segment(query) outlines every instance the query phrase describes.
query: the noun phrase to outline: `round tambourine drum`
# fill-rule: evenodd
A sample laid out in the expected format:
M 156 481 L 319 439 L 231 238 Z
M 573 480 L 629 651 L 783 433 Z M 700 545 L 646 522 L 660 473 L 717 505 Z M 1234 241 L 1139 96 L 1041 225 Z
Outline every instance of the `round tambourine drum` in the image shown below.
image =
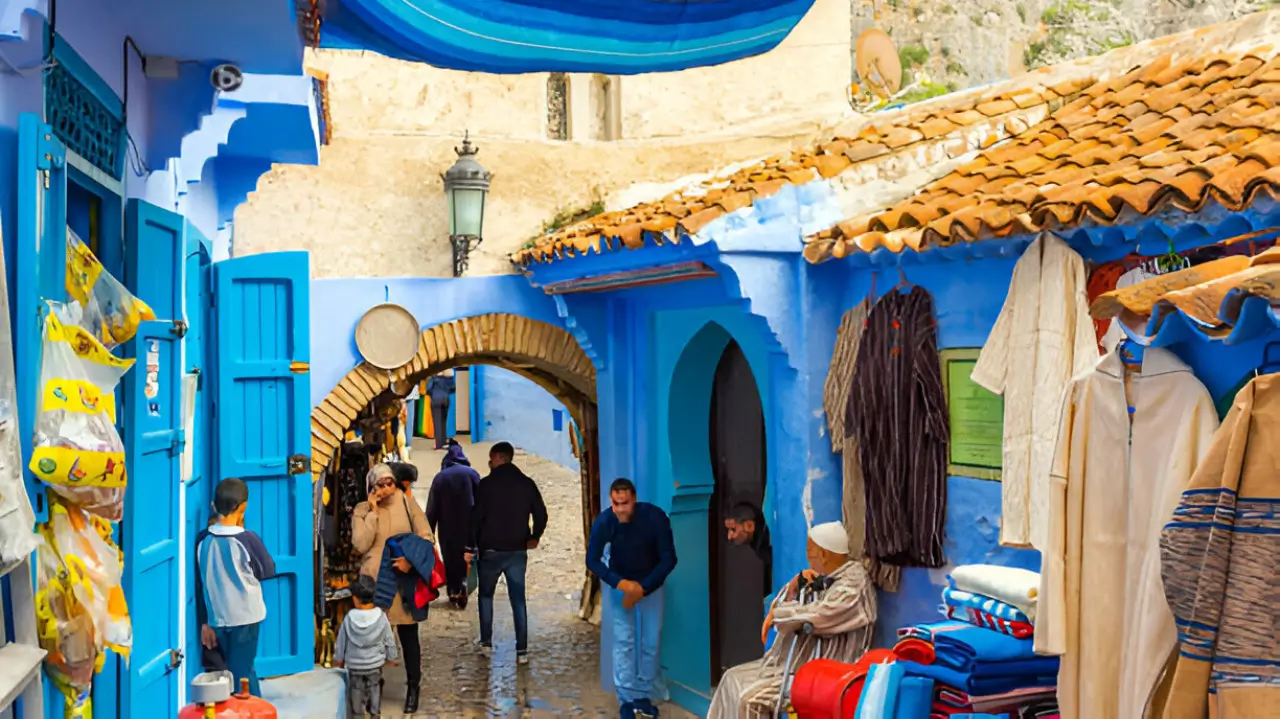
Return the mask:
M 409 363 L 415 356 L 419 348 L 421 333 L 417 320 L 409 311 L 397 304 L 385 303 L 376 306 L 367 311 L 357 324 L 355 332 L 356 345 L 364 361 L 377 368 L 391 370 Z

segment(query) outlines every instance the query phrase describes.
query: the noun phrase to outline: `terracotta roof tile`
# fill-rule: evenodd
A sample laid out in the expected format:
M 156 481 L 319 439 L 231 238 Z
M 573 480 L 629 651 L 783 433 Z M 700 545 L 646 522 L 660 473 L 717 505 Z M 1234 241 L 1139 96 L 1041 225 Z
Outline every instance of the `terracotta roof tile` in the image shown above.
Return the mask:
M 1261 192 L 1280 195 L 1280 55 L 1266 42 L 1280 30 L 1280 12 L 1271 12 L 1143 45 L 1161 50 L 1138 63 L 1113 63 L 1121 72 L 1099 79 L 1034 127 L 987 150 L 893 206 L 846 222 L 810 238 L 805 257 L 815 261 L 883 247 L 896 251 L 1065 228 L 1087 220 L 1103 224 L 1131 221 L 1134 213 L 1148 215 L 1169 206 L 1192 213 L 1213 202 L 1235 211 L 1245 208 Z
M 776 156 L 674 192 L 665 197 L 618 212 L 609 212 L 536 239 L 511 259 L 522 266 L 647 244 L 679 241 L 682 235 L 694 234 L 715 219 L 778 193 L 783 187 L 823 180 L 851 183 L 869 179 L 892 181 L 937 164 L 940 158 L 958 159 L 980 148 L 986 148 L 1030 129 L 1054 107 L 1094 84 L 1105 68 L 1088 61 L 1038 70 L 994 86 L 956 93 L 902 108 L 857 119 L 853 127 L 806 149 Z M 1066 136 L 1066 132 L 1030 138 L 1035 148 L 1048 146 Z M 1001 168 L 991 180 L 1017 175 Z M 945 204 L 939 204 L 937 213 L 948 211 Z

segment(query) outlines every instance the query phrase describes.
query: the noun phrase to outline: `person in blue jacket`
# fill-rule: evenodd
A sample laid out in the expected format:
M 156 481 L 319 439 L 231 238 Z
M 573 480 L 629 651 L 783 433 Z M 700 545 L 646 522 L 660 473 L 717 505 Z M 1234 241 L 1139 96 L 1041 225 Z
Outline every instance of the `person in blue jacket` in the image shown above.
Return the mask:
M 677 562 L 670 520 L 665 512 L 653 504 L 637 501 L 635 486 L 629 479 L 618 478 L 610 486 L 611 507 L 600 514 L 592 525 L 586 560 L 588 569 L 607 585 L 605 600 L 609 605 L 613 644 L 613 677 L 623 719 L 659 716 L 651 698 L 660 668 L 659 647 L 663 610 L 662 588 Z

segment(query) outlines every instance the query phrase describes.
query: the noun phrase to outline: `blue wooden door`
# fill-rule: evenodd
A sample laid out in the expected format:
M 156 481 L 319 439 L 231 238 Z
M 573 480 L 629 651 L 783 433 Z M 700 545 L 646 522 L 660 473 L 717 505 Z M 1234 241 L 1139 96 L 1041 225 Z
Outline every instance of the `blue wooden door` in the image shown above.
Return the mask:
M 182 655 L 180 651 L 180 462 L 184 439 L 181 423 L 181 331 L 176 321 L 183 318 L 182 284 L 185 242 L 183 217 L 138 200 L 130 200 L 126 210 L 126 246 L 125 263 L 128 288 L 152 307 L 158 320 L 141 323 L 137 337 L 125 345 L 126 354 L 137 361 L 124 380 L 124 422 L 128 481 L 124 518 L 119 531 L 125 556 L 124 588 L 133 622 L 134 642 L 129 668 L 123 680 L 121 717 L 132 719 L 172 716 L 177 708 Z
M 199 627 L 196 621 L 196 601 L 203 601 L 195 595 L 195 536 L 208 525 L 212 495 L 212 462 L 213 436 L 210 429 L 210 376 L 208 315 L 211 298 L 211 263 L 209 243 L 195 227 L 188 222 L 186 245 L 185 303 L 188 326 L 185 342 L 184 373 L 196 381 L 195 411 L 189 428 L 187 452 L 190 456 L 190 473 L 183 478 L 184 506 L 185 607 L 183 618 L 187 659 L 183 682 L 188 683 L 203 670 L 200 653 Z
M 268 616 L 261 630 L 257 669 L 262 677 L 306 671 L 314 666 L 312 487 L 310 478 L 309 369 L 309 258 L 306 252 L 283 252 L 236 258 L 214 263 L 214 309 L 217 337 L 217 386 L 215 414 L 219 478 L 237 477 L 248 483 L 250 491 L 245 527 L 259 534 L 275 560 L 278 576 L 263 584 Z
M 65 301 L 65 239 L 67 188 L 65 146 L 54 136 L 52 128 L 34 114 L 24 113 L 19 118 L 18 170 L 16 183 L 18 199 L 17 233 L 15 239 L 4 238 L 7 256 L 17 259 L 6 264 L 11 295 L 11 321 L 15 331 L 15 364 L 18 395 L 19 425 L 29 432 L 34 423 L 41 361 L 42 314 L 45 300 Z M 48 509 L 43 486 L 27 468 L 32 449 L 29 433 L 22 443 L 24 476 L 38 521 L 46 521 Z

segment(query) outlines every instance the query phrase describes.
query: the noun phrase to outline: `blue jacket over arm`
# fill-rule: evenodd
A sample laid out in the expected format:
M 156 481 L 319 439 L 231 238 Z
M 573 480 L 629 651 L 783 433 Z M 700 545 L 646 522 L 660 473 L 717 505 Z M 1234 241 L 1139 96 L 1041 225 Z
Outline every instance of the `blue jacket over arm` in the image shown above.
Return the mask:
M 615 589 L 621 580 L 637 581 L 648 595 L 662 587 L 666 579 L 676 566 L 677 560 L 670 522 L 667 514 L 655 505 L 638 502 L 630 522 L 621 523 L 610 508 L 602 512 L 593 523 L 586 559 L 587 567 L 604 582 Z M 609 548 L 609 560 L 606 565 L 603 554 L 607 544 Z

